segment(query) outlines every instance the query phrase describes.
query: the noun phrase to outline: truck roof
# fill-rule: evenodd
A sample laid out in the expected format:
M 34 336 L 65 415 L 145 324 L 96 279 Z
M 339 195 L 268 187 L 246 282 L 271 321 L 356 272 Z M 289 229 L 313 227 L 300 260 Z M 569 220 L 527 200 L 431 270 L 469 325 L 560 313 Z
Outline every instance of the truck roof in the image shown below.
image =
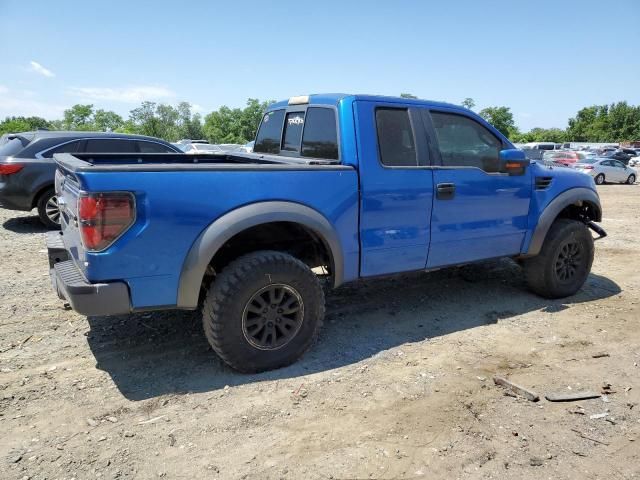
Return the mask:
M 419 99 L 414 99 L 401 97 L 380 95 L 358 94 L 336 93 L 325 93 L 321 94 L 312 94 L 300 97 L 291 97 L 291 99 L 283 100 L 275 103 L 269 106 L 269 110 L 285 107 L 289 105 L 294 98 L 296 102 L 302 104 L 313 104 L 336 105 L 341 101 L 347 98 L 354 100 L 360 100 L 393 103 L 413 104 L 417 105 L 435 107 L 433 106 L 464 108 L 450 103 Z M 308 96 L 308 102 L 298 101 Z

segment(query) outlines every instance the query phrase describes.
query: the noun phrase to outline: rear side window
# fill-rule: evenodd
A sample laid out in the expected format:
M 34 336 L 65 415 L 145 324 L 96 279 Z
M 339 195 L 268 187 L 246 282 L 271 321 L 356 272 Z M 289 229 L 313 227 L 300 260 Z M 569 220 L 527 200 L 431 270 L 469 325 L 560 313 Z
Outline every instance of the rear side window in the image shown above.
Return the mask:
M 175 151 L 164 145 L 155 142 L 143 141 L 137 141 L 140 153 L 175 153 Z
M 300 147 L 300 142 L 305 122 L 305 112 L 291 112 L 286 114 L 283 139 L 282 150 L 298 152 Z
M 138 142 L 119 139 L 89 139 L 87 141 L 86 152 L 93 153 L 128 153 L 137 152 L 137 148 L 136 143 Z
M 502 147 L 501 141 L 482 125 L 466 116 L 439 112 L 430 112 L 435 130 L 441 155 L 443 166 L 459 167 L 463 166 L 476 167 L 491 173 L 500 171 L 499 153 Z
M 334 110 L 327 108 L 315 108 L 311 107 L 307 109 L 304 132 L 303 134 L 301 155 L 304 157 L 320 158 L 338 160 L 338 147 L 336 121 Z
M 54 148 L 49 150 L 42 154 L 42 157 L 47 158 L 52 158 L 54 154 L 59 153 L 77 153 L 80 145 L 81 141 L 73 141 L 66 143 Z
M 274 110 L 276 111 L 267 112 L 264 116 L 254 144 L 254 152 L 272 154 L 278 154 L 280 151 L 280 143 L 285 111 L 283 110 Z
M 386 166 L 417 166 L 417 159 L 414 134 L 407 109 L 385 108 L 378 108 L 375 113 L 380 159 L 381 163 Z

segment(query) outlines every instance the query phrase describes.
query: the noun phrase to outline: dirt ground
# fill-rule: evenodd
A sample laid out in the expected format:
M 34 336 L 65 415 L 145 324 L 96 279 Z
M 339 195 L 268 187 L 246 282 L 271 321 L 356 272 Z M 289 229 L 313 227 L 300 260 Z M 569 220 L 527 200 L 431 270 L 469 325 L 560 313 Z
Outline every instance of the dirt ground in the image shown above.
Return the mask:
M 519 266 L 507 260 L 344 287 L 329 295 L 326 323 L 318 343 L 301 361 L 291 367 L 260 375 L 241 375 L 222 365 L 207 345 L 196 313 L 168 312 L 88 319 L 64 308 L 50 288 L 43 230 L 33 215 L 0 210 L 0 370 L 0 479 L 168 478 L 275 479 L 533 478 L 640 479 L 640 185 L 606 185 L 600 188 L 608 237 L 597 243 L 593 271 L 581 293 L 561 301 L 546 301 L 527 292 Z M 601 398 L 568 403 L 534 402 L 509 395 L 491 380 L 498 373 L 541 394 L 601 389 L 608 383 L 612 392 Z

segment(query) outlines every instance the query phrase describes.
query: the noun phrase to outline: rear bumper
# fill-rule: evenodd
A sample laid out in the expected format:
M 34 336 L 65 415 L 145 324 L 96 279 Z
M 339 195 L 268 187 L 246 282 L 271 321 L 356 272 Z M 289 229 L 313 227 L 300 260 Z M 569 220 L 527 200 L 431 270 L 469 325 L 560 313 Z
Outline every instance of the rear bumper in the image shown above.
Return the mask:
M 50 276 L 54 290 L 60 298 L 67 301 L 76 312 L 88 316 L 100 316 L 126 314 L 131 312 L 131 305 L 128 287 L 124 282 L 89 283 L 69 256 L 62 241 L 62 236 L 60 232 L 48 232 L 46 238 L 50 267 Z
M 33 207 L 33 195 L 18 189 L 13 188 L 10 184 L 3 182 L 0 178 L 0 207 L 11 210 L 30 211 Z

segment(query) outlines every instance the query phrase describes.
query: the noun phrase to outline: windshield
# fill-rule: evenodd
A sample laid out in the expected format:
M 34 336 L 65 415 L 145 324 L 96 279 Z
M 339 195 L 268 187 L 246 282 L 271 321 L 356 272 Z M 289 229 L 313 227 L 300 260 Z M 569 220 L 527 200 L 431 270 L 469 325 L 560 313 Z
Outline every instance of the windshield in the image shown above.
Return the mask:
M 0 156 L 11 156 L 15 155 L 21 151 L 24 147 L 22 141 L 18 138 L 10 138 L 4 143 L 0 144 Z
M 586 158 L 582 160 L 581 159 L 580 163 L 587 164 L 594 164 L 600 161 L 594 158 Z

